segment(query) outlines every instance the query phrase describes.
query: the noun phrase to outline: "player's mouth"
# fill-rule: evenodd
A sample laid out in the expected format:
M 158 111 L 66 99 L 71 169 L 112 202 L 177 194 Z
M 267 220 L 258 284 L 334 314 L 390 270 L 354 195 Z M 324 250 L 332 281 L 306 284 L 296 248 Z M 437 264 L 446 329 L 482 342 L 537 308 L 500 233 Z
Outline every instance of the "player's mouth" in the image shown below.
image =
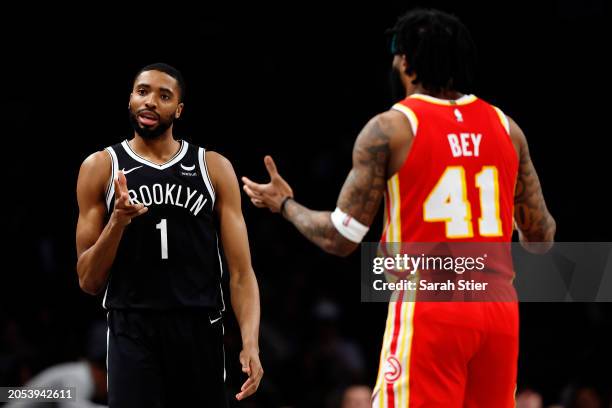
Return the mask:
M 147 111 L 141 111 L 137 116 L 138 121 L 141 125 L 146 126 L 152 126 L 156 125 L 159 121 L 159 116 L 155 113 L 151 111 L 145 110 Z

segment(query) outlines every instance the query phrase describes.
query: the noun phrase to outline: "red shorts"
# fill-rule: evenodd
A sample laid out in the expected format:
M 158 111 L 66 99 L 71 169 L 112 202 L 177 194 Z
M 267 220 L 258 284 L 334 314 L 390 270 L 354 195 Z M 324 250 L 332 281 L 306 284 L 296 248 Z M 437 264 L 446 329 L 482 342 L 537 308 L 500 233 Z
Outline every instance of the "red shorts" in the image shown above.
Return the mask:
M 513 302 L 490 302 L 486 303 L 468 302 L 390 302 L 378 376 L 373 395 L 372 406 L 376 408 L 491 408 L 510 408 L 515 406 L 515 399 L 518 352 L 518 304 Z

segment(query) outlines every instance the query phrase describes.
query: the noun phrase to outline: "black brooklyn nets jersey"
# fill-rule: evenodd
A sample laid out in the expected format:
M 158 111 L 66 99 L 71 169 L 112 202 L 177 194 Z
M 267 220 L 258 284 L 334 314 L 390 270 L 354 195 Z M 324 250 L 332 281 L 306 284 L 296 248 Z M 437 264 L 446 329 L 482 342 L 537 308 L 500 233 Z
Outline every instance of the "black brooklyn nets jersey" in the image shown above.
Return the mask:
M 221 286 L 222 267 L 218 244 L 218 239 L 213 214 L 215 194 L 207 169 L 204 149 L 190 144 L 183 140 L 177 154 L 165 164 L 159 165 L 139 156 L 126 141 L 106 148 L 112 160 L 112 179 L 116 177 L 120 169 L 125 173 L 131 203 L 142 203 L 148 207 L 148 212 L 136 218 L 126 227 L 111 269 L 103 302 L 104 308 L 133 308 L 168 309 L 186 307 L 224 308 Z M 108 215 L 114 210 L 114 183 L 110 182 L 106 197 Z

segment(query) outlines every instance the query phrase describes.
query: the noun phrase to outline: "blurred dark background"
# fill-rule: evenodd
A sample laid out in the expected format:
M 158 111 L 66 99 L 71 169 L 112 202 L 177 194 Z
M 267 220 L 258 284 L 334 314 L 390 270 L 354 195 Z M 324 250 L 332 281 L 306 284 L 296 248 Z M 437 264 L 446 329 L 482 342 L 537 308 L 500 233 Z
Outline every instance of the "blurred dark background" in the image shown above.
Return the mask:
M 352 143 L 367 119 L 391 106 L 387 84 L 391 58 L 384 33 L 400 13 L 416 5 L 438 7 L 458 15 L 470 29 L 479 50 L 478 82 L 473 93 L 505 110 L 525 131 L 551 213 L 557 218 L 558 241 L 610 241 L 609 88 L 610 12 L 603 0 L 560 1 L 494 2 L 479 5 L 460 2 L 382 2 L 341 6 L 300 4 L 194 9 L 175 4 L 137 9 L 37 9 L 35 13 L 6 11 L 1 31 L 4 72 L 2 76 L 3 102 L 4 196 L 2 203 L 2 280 L 0 286 L 0 385 L 20 385 L 48 366 L 81 358 L 86 352 L 86 334 L 92 322 L 106 319 L 100 299 L 86 295 L 78 288 L 74 236 L 77 214 L 75 187 L 80 164 L 89 154 L 131 136 L 127 116 L 128 97 L 135 72 L 148 63 L 165 61 L 182 70 L 187 82 L 186 107 L 174 135 L 228 156 L 239 175 L 266 180 L 262 157 L 271 154 L 301 203 L 316 209 L 334 209 L 338 192 L 350 168 Z M 342 260 L 327 255 L 309 243 L 279 217 L 251 206 L 245 195 L 243 209 L 249 230 L 252 255 L 262 294 L 261 354 L 266 374 L 257 397 L 236 406 L 263 407 L 334 407 L 341 389 L 352 383 L 374 384 L 386 314 L 385 305 L 359 303 L 359 253 Z M 612 308 L 610 304 L 560 304 L 522 304 L 519 387 L 537 390 L 548 404 L 560 401 L 570 388 L 591 386 L 605 403 L 612 388 Z M 232 391 L 242 383 L 238 360 L 240 338 L 232 313 L 226 315 L 228 382 Z M 379 219 L 365 240 L 376 241 L 381 228 Z

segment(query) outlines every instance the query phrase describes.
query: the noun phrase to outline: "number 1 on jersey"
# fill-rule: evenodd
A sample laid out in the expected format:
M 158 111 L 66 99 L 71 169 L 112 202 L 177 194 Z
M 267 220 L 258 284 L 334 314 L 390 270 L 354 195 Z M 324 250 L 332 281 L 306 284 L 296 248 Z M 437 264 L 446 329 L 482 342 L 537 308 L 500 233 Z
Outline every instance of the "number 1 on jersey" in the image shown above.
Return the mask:
M 476 186 L 480 191 L 480 200 L 481 216 L 479 220 L 479 231 L 481 236 L 494 237 L 503 235 L 502 224 L 500 217 L 499 192 L 498 179 L 498 169 L 494 166 L 484 166 L 481 172 L 476 175 Z
M 162 219 L 160 223 L 156 225 L 156 229 L 159 229 L 161 232 L 161 259 L 168 259 L 168 250 L 167 227 L 167 221 L 166 219 Z

